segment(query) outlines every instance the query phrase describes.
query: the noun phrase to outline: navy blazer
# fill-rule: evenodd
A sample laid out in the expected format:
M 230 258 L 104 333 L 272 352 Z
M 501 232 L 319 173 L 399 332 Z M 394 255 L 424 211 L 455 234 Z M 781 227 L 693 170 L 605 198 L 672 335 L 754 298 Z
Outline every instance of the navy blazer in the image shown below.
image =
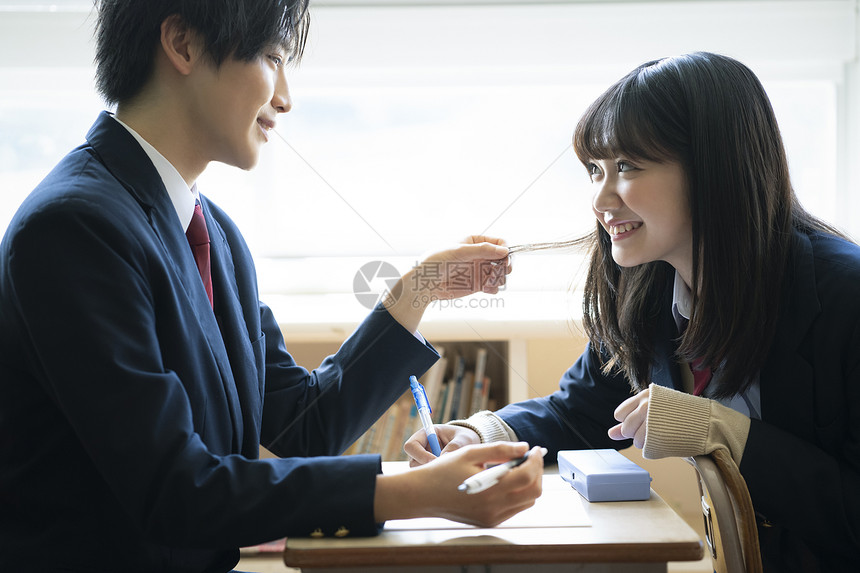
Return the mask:
M 740 467 L 761 522 L 759 527 L 764 565 L 768 571 L 854 571 L 860 563 L 860 295 L 860 246 L 831 236 L 794 232 L 791 260 L 783 291 L 777 334 L 760 374 L 762 420 L 753 420 Z M 612 411 L 631 394 L 626 376 L 606 376 L 600 372 L 600 361 L 590 346 L 560 380 L 560 389 L 550 396 L 510 405 L 497 412 L 512 428 L 520 439 L 549 448 L 548 461 L 561 449 L 628 447 L 632 441 L 616 442 L 608 438 L 607 429 L 616 424 Z M 674 356 L 677 329 L 671 314 L 671 283 L 663 299 L 657 351 L 651 368 L 651 382 L 683 391 L 679 367 Z
M 94 123 L 85 144 L 70 153 L 20 206 L 0 247 L 0 567 L 85 571 L 228 571 L 238 560 L 238 547 L 290 535 L 305 535 L 318 528 L 327 535 L 342 527 L 356 534 L 374 534 L 373 501 L 379 456 L 337 457 L 408 388 L 408 375 L 421 375 L 439 356 L 380 309 L 374 310 L 337 352 L 311 373 L 296 364 L 288 353 L 273 314 L 259 301 L 254 263 L 240 232 L 223 211 L 203 197 L 202 204 L 211 238 L 214 314 L 207 298 L 179 219 L 154 166 L 130 133 L 105 113 Z M 285 459 L 257 460 L 260 443 Z

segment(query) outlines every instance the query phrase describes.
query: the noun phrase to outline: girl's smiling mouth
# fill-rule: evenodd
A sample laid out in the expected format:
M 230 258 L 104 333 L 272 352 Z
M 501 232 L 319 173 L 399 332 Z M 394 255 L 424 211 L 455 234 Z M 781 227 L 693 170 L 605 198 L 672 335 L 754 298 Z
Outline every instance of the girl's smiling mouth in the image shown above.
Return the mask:
M 613 239 L 617 239 L 624 238 L 637 229 L 642 226 L 642 222 L 627 222 L 616 225 L 608 225 L 608 231 Z

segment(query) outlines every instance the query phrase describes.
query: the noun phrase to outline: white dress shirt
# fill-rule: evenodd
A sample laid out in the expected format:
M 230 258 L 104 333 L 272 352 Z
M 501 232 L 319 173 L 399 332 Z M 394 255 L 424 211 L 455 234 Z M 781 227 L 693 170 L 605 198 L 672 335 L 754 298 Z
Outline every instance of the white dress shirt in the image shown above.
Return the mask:
M 183 231 L 187 231 L 193 215 L 195 203 L 198 198 L 196 183 L 190 188 L 173 165 L 139 134 L 114 116 L 115 120 L 127 130 L 139 143 L 155 167 L 163 182 L 182 226 Z

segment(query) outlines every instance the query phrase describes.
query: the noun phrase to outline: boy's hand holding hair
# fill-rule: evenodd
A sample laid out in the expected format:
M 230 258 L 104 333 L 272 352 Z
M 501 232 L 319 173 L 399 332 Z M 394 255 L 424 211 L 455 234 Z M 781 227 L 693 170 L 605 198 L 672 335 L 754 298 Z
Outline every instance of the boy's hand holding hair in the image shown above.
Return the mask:
M 394 319 L 408 330 L 415 333 L 426 308 L 435 301 L 455 299 L 480 292 L 496 294 L 505 283 L 507 274 L 512 270 L 507 248 L 502 239 L 473 234 L 455 247 L 428 255 L 417 265 L 405 273 L 386 296 L 382 303 Z

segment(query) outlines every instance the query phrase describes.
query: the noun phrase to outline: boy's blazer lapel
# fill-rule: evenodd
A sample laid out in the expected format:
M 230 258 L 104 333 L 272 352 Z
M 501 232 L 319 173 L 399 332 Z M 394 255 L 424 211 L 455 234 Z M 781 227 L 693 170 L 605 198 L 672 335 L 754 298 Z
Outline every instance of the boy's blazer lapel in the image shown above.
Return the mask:
M 258 436 L 260 435 L 262 406 L 264 387 L 264 348 L 252 348 L 252 343 L 263 344 L 262 331 L 259 322 L 259 308 L 250 309 L 257 315 L 245 317 L 236 280 L 237 272 L 234 263 L 234 254 L 217 217 L 213 214 L 207 199 L 201 195 L 201 201 L 210 235 L 210 246 L 211 266 L 215 304 L 215 316 L 223 334 L 223 341 L 236 383 L 234 390 L 238 396 L 236 407 L 240 409 L 241 424 L 236 429 L 241 453 L 247 457 L 257 457 L 259 452 Z M 238 256 L 250 257 L 241 252 Z M 249 259 L 245 264 L 252 264 Z
M 141 206 L 153 231 L 164 248 L 163 254 L 174 272 L 174 288 L 183 295 L 187 302 L 187 307 L 195 319 L 195 324 L 188 324 L 187 328 L 198 328 L 204 335 L 209 347 L 210 359 L 216 363 L 232 420 L 233 432 L 232 443 L 235 452 L 242 441 L 242 415 L 228 354 L 217 322 L 212 310 L 186 237 L 180 225 L 173 205 L 159 174 L 133 136 L 104 111 L 88 134 L 87 139 L 108 169 Z M 203 356 L 189 356 L 189 361 L 200 360 Z M 216 301 L 219 295 L 216 289 L 215 295 Z

